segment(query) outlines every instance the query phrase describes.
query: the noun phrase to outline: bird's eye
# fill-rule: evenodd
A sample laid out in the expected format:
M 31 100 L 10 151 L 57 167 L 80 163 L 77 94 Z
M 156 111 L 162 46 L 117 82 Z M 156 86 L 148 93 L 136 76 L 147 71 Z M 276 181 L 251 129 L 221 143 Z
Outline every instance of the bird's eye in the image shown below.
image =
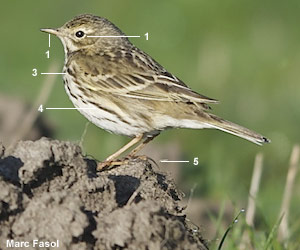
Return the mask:
M 84 32 L 80 30 L 81 31 L 77 31 L 75 34 L 76 37 L 81 38 L 86 34 Z

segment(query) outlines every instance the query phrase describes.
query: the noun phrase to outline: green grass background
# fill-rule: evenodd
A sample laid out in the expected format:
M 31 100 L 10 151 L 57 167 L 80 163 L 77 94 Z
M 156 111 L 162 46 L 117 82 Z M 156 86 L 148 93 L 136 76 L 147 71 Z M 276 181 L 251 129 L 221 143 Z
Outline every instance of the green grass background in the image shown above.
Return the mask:
M 237 204 L 246 204 L 255 154 L 262 151 L 265 159 L 261 186 L 258 199 L 261 215 L 269 226 L 275 225 L 278 216 L 286 176 L 289 157 L 293 145 L 300 142 L 299 126 L 300 122 L 300 28 L 300 2 L 295 0 L 284 1 L 274 0 L 222 0 L 216 1 L 184 0 L 161 1 L 120 0 L 108 1 L 91 0 L 87 1 L 56 0 L 40 1 L 27 0 L 23 1 L 1 1 L 0 29 L 1 33 L 0 45 L 0 92 L 16 96 L 33 103 L 42 85 L 45 76 L 32 77 L 32 69 L 36 68 L 41 72 L 47 72 L 50 62 L 57 61 L 62 67 L 64 54 L 60 41 L 52 36 L 51 43 L 51 58 L 47 59 L 45 53 L 48 48 L 48 36 L 40 32 L 39 28 L 58 27 L 77 14 L 90 13 L 106 17 L 116 24 L 128 35 L 142 35 L 149 32 L 149 40 L 142 39 L 131 39 L 132 42 L 149 54 L 197 92 L 218 99 L 222 103 L 213 107 L 214 113 L 264 134 L 273 141 L 270 145 L 259 147 L 239 138 L 215 130 L 170 130 L 165 132 L 153 142 L 162 145 L 171 140 L 180 142 L 185 158 L 191 160 L 195 157 L 199 157 L 200 166 L 184 166 L 184 181 L 187 189 L 197 182 L 196 195 L 209 199 L 222 200 L 229 200 Z M 55 124 L 55 137 L 64 140 L 79 141 L 87 121 L 76 111 L 47 111 L 42 114 Z M 87 154 L 102 159 L 126 142 L 127 138 L 110 134 L 90 124 L 84 142 L 84 149 Z M 48 103 L 42 103 L 47 107 L 72 107 L 63 88 L 62 80 L 58 77 Z M 298 176 L 292 199 L 291 224 L 299 220 L 300 186 Z M 258 229 L 271 230 L 259 222 Z M 295 231 L 299 233 L 299 221 Z M 298 241 L 295 233 L 292 240 Z

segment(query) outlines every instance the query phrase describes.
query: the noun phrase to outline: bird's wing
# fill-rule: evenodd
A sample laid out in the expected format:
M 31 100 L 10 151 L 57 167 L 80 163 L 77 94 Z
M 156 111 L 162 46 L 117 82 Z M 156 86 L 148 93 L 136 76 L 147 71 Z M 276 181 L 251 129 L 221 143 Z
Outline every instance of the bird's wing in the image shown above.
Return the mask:
M 122 82 L 126 81 L 128 78 L 133 80 L 134 84 L 138 83 L 137 87 L 132 87 L 131 91 L 125 91 L 119 95 L 129 96 L 127 97 L 146 99 L 150 100 L 167 101 L 183 102 L 204 103 L 217 103 L 217 101 L 197 93 L 193 91 L 188 87 L 184 85 L 181 81 L 174 76 L 171 77 L 161 73 L 156 75 L 148 75 L 144 73 L 135 72 L 135 73 L 126 74 L 122 74 L 119 80 Z
M 94 90 L 110 93 L 121 96 L 126 97 L 148 100 L 163 101 L 167 101 L 199 103 L 216 103 L 219 101 L 197 93 L 192 90 L 179 79 L 169 73 L 160 65 L 150 57 L 143 52 L 135 50 L 131 53 L 126 52 L 118 56 L 115 54 L 103 53 L 93 57 L 92 62 L 87 54 L 85 58 L 81 56 L 77 58 L 81 67 L 82 74 L 85 74 L 85 77 Z

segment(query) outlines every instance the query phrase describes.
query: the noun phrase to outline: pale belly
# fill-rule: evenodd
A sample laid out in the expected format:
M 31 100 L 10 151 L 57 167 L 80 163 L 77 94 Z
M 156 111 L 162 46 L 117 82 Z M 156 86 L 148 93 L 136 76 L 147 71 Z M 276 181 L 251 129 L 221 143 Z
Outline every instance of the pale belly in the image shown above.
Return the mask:
M 116 115 L 107 111 L 108 110 L 98 108 L 97 106 L 89 102 L 83 102 L 81 96 L 82 98 L 82 93 L 78 88 L 76 84 L 74 84 L 70 75 L 66 74 L 64 77 L 64 82 L 69 82 L 64 84 L 66 92 L 74 106 L 77 108 L 80 113 L 84 116 L 91 122 L 97 126 L 109 132 L 117 134 L 124 135 L 131 137 L 137 136 L 138 135 L 148 133 L 150 134 L 153 133 L 146 128 L 142 126 L 138 126 L 134 120 L 123 121 L 119 119 Z M 72 89 L 72 93 L 70 93 L 70 89 Z

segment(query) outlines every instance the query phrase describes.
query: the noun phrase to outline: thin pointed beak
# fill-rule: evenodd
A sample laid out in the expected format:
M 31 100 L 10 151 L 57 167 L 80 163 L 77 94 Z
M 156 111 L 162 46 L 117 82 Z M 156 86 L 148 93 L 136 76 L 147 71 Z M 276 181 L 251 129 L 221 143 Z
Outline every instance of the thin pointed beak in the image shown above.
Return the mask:
M 45 28 L 47 29 L 40 29 L 40 31 L 44 32 L 58 36 L 60 34 L 59 29 Z

